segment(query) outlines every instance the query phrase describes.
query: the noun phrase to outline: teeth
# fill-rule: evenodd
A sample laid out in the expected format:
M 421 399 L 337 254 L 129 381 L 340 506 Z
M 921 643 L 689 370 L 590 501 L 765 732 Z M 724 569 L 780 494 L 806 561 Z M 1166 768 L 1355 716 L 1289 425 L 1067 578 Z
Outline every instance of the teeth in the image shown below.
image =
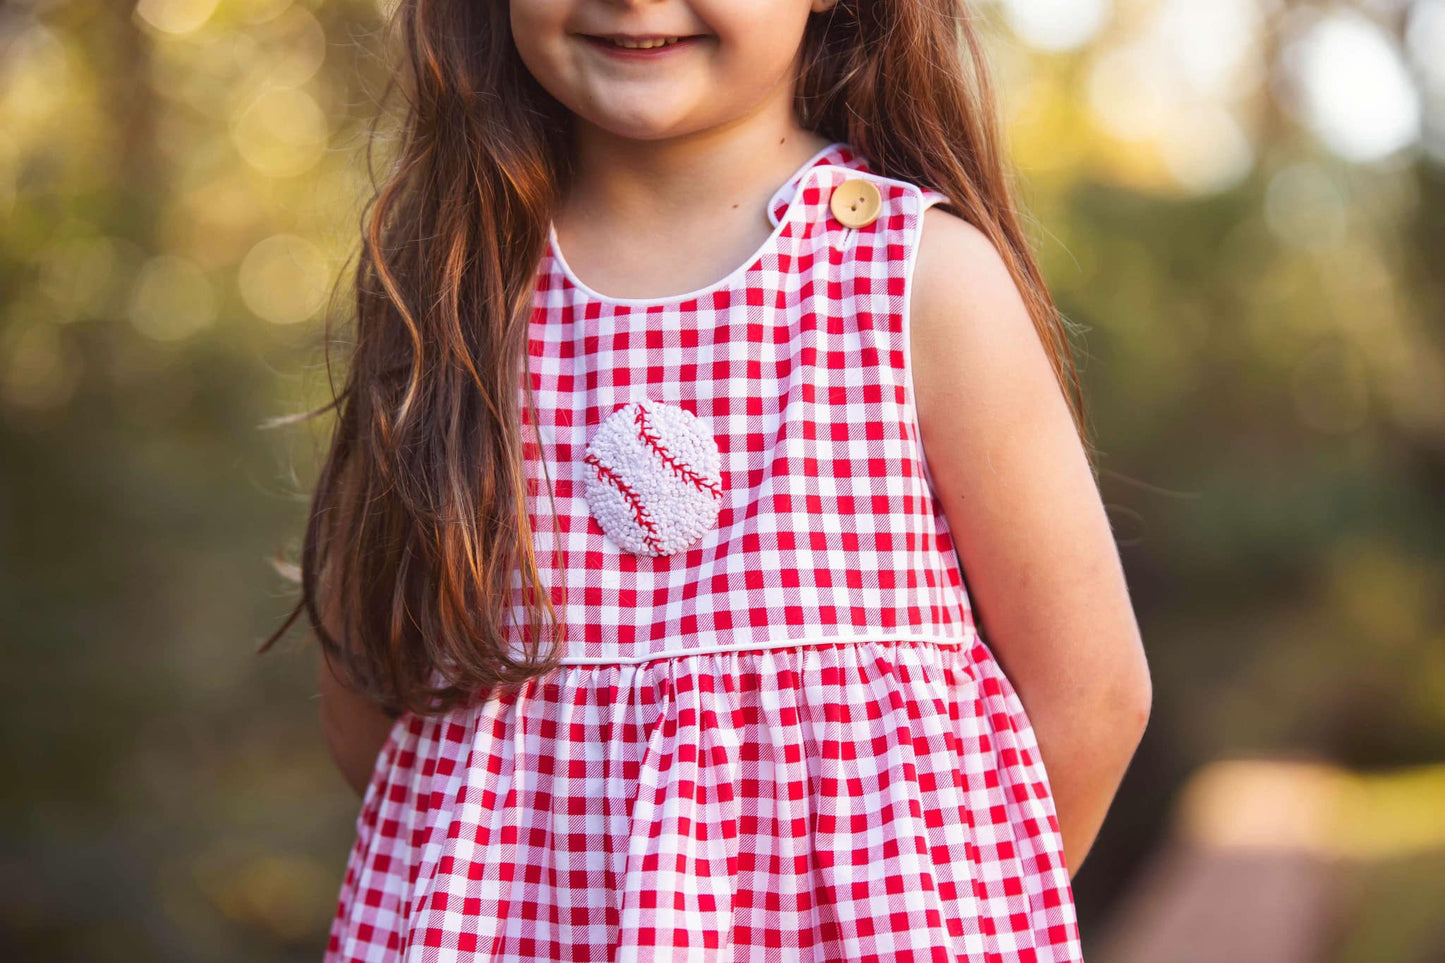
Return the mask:
M 611 38 L 611 42 L 616 45 L 632 49 L 649 49 L 674 44 L 678 41 L 679 38 L 670 38 L 654 40 L 636 41 L 632 41 L 616 38 Z

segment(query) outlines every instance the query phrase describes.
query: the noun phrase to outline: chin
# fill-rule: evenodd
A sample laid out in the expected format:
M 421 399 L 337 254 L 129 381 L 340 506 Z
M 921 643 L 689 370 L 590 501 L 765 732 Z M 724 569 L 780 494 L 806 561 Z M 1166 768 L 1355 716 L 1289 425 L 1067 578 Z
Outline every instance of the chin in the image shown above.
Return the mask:
M 579 114 L 590 124 L 615 136 L 635 140 L 663 140 L 689 133 L 702 127 L 679 119 L 654 116 L 623 116 L 616 114 Z

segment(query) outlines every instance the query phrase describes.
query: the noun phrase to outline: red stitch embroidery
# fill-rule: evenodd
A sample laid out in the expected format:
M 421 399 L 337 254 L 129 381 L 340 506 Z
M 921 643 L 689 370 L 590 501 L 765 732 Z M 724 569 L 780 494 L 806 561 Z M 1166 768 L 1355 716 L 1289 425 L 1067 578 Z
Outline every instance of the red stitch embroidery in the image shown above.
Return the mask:
M 661 552 L 661 544 L 656 534 L 657 530 L 655 525 L 647 516 L 646 508 L 642 504 L 639 496 L 633 488 L 623 481 L 609 468 L 602 464 L 595 453 L 589 453 L 584 458 L 584 462 L 592 465 L 597 469 L 598 477 L 616 487 L 632 508 L 634 519 L 640 527 L 646 529 L 643 535 L 645 543 L 654 550 Z
M 720 486 L 701 475 L 685 463 L 677 459 L 663 446 L 654 430 L 650 428 L 645 409 L 639 402 L 634 421 L 638 426 L 639 438 L 660 455 L 665 464 L 673 470 L 676 475 L 691 483 L 697 488 L 706 490 L 717 497 L 721 496 Z

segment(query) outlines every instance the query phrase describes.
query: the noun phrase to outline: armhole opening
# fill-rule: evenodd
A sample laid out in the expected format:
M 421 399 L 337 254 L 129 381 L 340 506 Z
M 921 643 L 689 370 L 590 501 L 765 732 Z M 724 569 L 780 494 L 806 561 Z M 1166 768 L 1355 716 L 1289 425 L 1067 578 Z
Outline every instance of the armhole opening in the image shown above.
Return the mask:
M 921 195 L 918 220 L 905 266 L 904 301 L 902 316 L 902 332 L 908 414 L 917 436 L 915 441 L 929 496 L 936 504 L 938 499 L 932 471 L 923 442 L 914 381 L 911 345 L 912 329 L 912 302 L 914 291 L 914 276 L 924 230 L 925 212 L 935 206 L 959 216 L 945 194 L 920 188 Z M 973 614 L 972 601 L 962 557 L 950 526 L 947 537 L 960 580 L 958 590 L 961 596 L 967 626 L 966 640 L 961 651 L 968 653 L 975 642 L 983 637 Z M 948 526 L 947 517 L 943 515 L 943 525 Z
M 922 437 L 913 374 L 913 359 L 911 347 L 912 329 L 912 302 L 914 294 L 914 275 L 922 240 L 925 220 L 924 215 L 931 207 L 941 204 L 946 211 L 950 206 L 945 195 L 919 189 L 920 201 L 917 225 L 913 235 L 905 266 L 904 299 L 902 314 L 901 333 L 905 372 L 905 392 L 909 417 L 929 493 L 933 497 L 935 489 L 932 471 L 927 459 Z

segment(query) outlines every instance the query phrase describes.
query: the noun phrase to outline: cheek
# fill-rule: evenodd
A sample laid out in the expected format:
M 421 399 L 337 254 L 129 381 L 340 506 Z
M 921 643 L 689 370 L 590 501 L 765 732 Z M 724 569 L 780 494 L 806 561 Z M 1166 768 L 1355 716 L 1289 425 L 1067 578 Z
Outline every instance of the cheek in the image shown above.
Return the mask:
M 756 0 L 740 0 L 719 11 L 711 24 L 719 39 L 720 69 L 729 73 L 729 81 L 743 87 L 771 86 L 788 75 L 800 46 L 808 15 L 808 5 L 795 0 L 764 2 Z
M 565 11 L 561 4 L 537 0 L 512 0 L 509 6 L 510 23 L 514 45 L 525 66 L 544 87 L 551 87 L 564 69 L 561 46 L 565 35 Z

